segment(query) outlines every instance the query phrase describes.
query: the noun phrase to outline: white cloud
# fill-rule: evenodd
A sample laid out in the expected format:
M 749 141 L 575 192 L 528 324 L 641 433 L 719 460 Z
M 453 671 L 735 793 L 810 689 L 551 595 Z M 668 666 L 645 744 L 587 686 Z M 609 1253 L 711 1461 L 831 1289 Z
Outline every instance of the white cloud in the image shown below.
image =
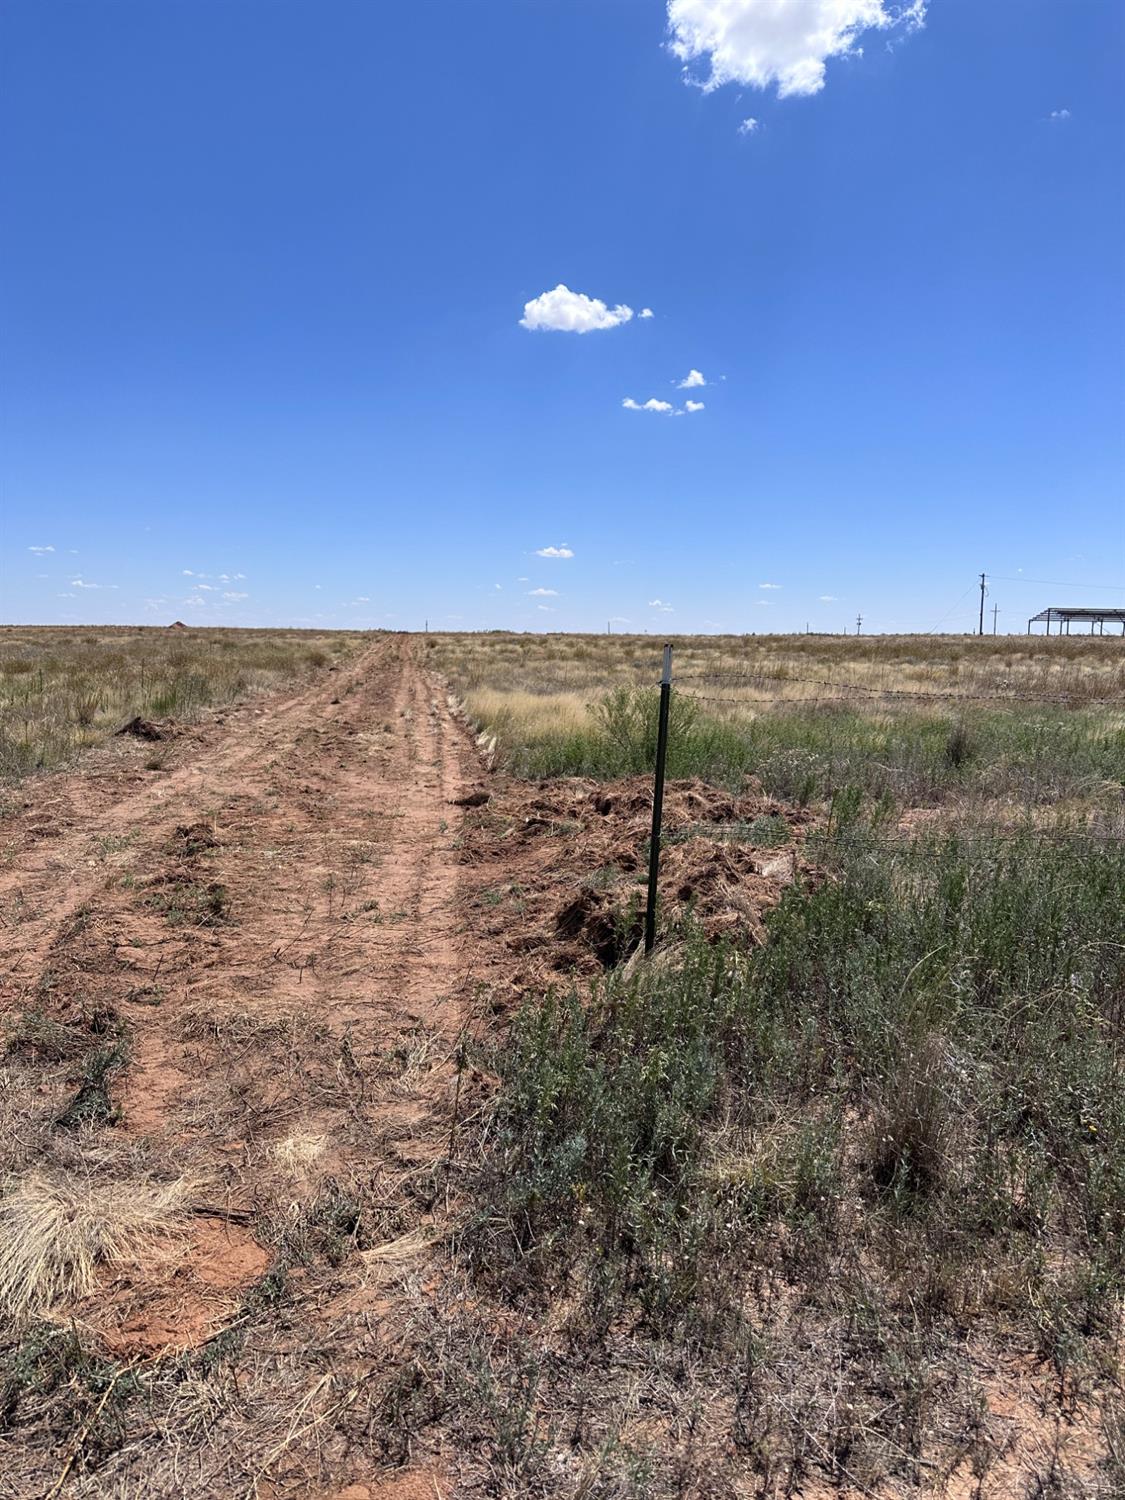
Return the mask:
M 72 592 L 64 592 L 59 594 L 55 597 L 62 598 L 75 598 L 78 596 Z
M 686 399 L 684 409 L 688 414 L 704 410 L 705 403 Z
M 826 594 L 819 597 L 819 602 L 836 602 L 837 596 Z
M 42 555 L 52 553 L 57 549 L 52 545 L 45 545 L 41 546 L 29 546 L 28 550 L 33 554 Z
M 528 592 L 530 597 L 558 597 L 558 591 L 554 589 L 539 587 Z
M 197 590 L 208 592 L 212 592 L 217 591 L 215 586 L 207 583 L 197 583 L 192 586 Z
M 622 303 L 610 309 L 604 301 L 574 292 L 561 283 L 552 291 L 548 291 L 526 303 L 520 325 L 530 330 L 550 330 L 583 333 L 617 327 L 633 318 L 633 310 Z
M 630 397 L 626 397 L 622 403 L 624 408 L 633 411 L 647 411 L 656 413 L 667 414 L 673 411 L 671 403 L 653 398 L 641 404 Z
M 233 591 L 224 591 L 223 596 L 224 600 L 232 602 L 236 602 L 244 600 L 249 597 L 248 593 Z
M 752 117 L 748 117 L 741 122 L 738 128 L 739 135 L 746 135 L 754 133 L 760 128 L 760 121 L 756 118 Z
M 181 576 L 190 577 L 195 576 L 193 570 L 184 568 L 182 572 Z M 204 574 L 199 576 L 205 576 Z
M 545 612 L 553 612 L 552 607 L 550 606 L 544 605 L 540 604 L 542 605 L 537 606 L 538 610 Z
M 788 0 L 668 0 L 669 48 L 685 65 L 706 59 L 710 70 L 702 80 L 691 79 L 708 92 L 730 82 L 764 89 L 775 83 L 779 97 L 813 95 L 824 87 L 826 61 L 858 52 L 859 37 L 868 30 L 886 31 L 899 26 L 911 32 L 925 25 L 926 0 Z
M 647 307 L 643 307 L 637 316 L 641 319 L 650 319 L 654 317 L 653 309 Z
M 88 590 L 106 589 L 111 590 L 117 589 L 118 585 L 105 585 L 84 581 L 81 577 L 75 578 L 70 581 L 72 588 Z
M 564 543 L 557 546 L 549 546 L 537 549 L 535 555 L 545 558 L 572 559 L 575 554 L 568 544 Z M 527 581 L 523 579 L 518 581 Z
M 764 582 L 759 584 L 759 589 L 766 590 L 778 590 L 782 588 L 781 585 L 771 582 Z
M 673 607 L 668 603 L 658 598 L 648 601 L 648 607 L 662 612 L 674 612 Z
M 1068 107 L 1056 110 L 1052 110 L 1048 117 L 1052 121 L 1062 122 L 1071 119 L 1071 113 Z
M 699 370 L 692 368 L 686 377 L 678 383 L 678 388 L 683 389 L 687 389 L 705 386 L 708 383 L 703 375 Z

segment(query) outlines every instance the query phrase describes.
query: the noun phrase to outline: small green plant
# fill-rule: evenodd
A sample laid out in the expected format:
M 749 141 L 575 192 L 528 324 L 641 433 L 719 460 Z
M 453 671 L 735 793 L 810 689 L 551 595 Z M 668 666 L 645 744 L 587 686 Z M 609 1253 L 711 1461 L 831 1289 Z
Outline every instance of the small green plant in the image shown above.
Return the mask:
M 110 1081 L 127 1062 L 127 1052 L 124 1042 L 119 1040 L 111 1045 L 100 1047 L 90 1052 L 85 1059 L 81 1079 L 76 1093 L 56 1119 L 56 1124 L 62 1129 L 74 1129 L 83 1124 L 104 1125 L 116 1123 L 120 1112 L 112 1102 L 110 1094 Z

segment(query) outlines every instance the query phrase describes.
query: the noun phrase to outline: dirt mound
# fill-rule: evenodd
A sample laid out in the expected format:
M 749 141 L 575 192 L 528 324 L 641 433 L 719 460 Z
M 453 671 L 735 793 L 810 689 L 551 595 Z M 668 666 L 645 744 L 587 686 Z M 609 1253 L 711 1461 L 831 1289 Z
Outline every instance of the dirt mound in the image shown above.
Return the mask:
M 115 733 L 118 737 L 126 735 L 152 742 L 161 741 L 168 737 L 168 731 L 149 720 L 136 716 L 120 727 Z
M 651 780 L 633 776 L 609 784 L 575 777 L 529 784 L 495 778 L 490 802 L 465 818 L 459 858 L 472 868 L 470 904 L 476 914 L 494 907 L 493 936 L 502 937 L 507 951 L 525 959 L 513 976 L 494 972 L 493 988 L 524 994 L 558 983 L 561 975 L 595 974 L 625 961 L 642 940 L 652 799 Z M 660 887 L 662 931 L 670 932 L 690 914 L 714 938 L 724 935 L 754 944 L 764 941 L 764 917 L 794 878 L 817 878 L 800 851 L 813 817 L 807 810 L 778 803 L 753 786 L 737 796 L 697 780 L 681 780 L 666 786 Z

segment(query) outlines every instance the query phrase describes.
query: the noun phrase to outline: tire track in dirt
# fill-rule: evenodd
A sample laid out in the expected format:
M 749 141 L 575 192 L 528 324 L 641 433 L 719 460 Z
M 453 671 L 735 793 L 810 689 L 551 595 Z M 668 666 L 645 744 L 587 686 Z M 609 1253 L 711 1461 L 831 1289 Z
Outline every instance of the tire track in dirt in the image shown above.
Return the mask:
M 310 1204 L 373 1192 L 387 1238 L 429 1225 L 433 1204 L 394 1188 L 441 1157 L 469 951 L 459 939 L 456 797 L 478 770 L 470 736 L 448 711 L 442 686 L 419 666 L 410 640 L 381 641 L 349 669 L 285 699 L 245 706 L 179 749 L 184 761 L 158 786 L 89 793 L 86 821 L 45 846 L 26 837 L 41 807 L 64 796 L 79 806 L 83 793 L 47 780 L 33 787 L 12 832 L 25 854 L 0 875 L 4 977 L 0 1001 L 9 1017 L 38 1004 L 67 1017 L 96 1001 L 122 1019 L 129 1049 L 128 1065 L 114 1091 L 122 1135 L 168 1172 L 192 1180 L 203 1214 L 172 1255 L 124 1269 L 87 1318 L 113 1349 L 138 1357 L 195 1344 L 220 1328 L 269 1257 L 241 1224 L 269 1224 L 273 1237 L 300 1232 Z M 90 850 L 127 837 L 130 842 L 108 869 Z

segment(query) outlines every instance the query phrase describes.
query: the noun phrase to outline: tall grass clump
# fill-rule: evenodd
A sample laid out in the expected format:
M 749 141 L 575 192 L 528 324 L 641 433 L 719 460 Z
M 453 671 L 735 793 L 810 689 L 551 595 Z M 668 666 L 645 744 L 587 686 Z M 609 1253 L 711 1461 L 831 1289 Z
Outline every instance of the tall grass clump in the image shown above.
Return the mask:
M 517 1297 L 575 1302 L 597 1328 L 638 1316 L 658 1333 L 729 1339 L 771 1277 L 781 1274 L 819 1308 L 830 1270 L 864 1265 L 865 1293 L 948 1327 L 984 1310 L 1018 1325 L 1051 1356 L 1111 1336 L 1125 1278 L 1125 1098 L 1121 1051 L 1125 1028 L 1125 849 L 1066 841 L 946 837 L 904 846 L 861 834 L 822 852 L 832 876 L 815 887 L 792 887 L 770 919 L 767 946 L 748 953 L 691 939 L 680 962 L 629 977 L 613 976 L 590 996 L 553 996 L 523 1011 L 497 1064 L 502 1080 L 481 1177 L 481 1213 L 467 1243 Z

